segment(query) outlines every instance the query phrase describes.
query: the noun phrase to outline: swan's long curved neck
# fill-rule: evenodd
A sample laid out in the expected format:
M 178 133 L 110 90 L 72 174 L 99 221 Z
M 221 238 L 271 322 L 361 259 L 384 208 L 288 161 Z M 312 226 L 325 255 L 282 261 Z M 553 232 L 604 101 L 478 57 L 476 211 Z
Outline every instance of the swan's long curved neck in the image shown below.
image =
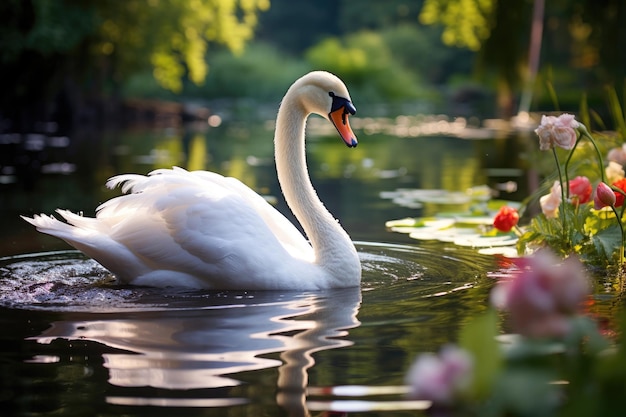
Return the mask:
M 352 258 L 357 257 L 355 249 L 348 235 L 325 207 L 318 197 L 311 183 L 306 164 L 305 145 L 305 123 L 309 114 L 300 102 L 287 94 L 280 107 L 276 122 L 275 147 L 275 156 L 278 178 L 287 203 L 300 223 L 311 242 L 316 255 L 316 262 L 323 267 L 333 268 L 338 261 L 337 257 L 347 254 Z

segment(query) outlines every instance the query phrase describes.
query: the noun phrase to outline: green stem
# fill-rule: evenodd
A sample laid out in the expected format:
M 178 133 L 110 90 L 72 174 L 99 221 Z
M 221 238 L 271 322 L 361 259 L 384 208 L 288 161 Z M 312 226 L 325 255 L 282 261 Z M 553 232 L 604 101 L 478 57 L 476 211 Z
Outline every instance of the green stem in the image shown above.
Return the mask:
M 568 166 L 574 152 L 580 141 L 582 137 L 582 133 L 581 135 L 578 135 L 577 139 L 574 145 L 569 153 L 564 166 L 565 179 L 566 187 L 566 191 L 565 195 L 569 200 L 570 194 L 570 189 L 568 173 Z
M 582 133 L 584 135 L 589 139 L 593 146 L 596 152 L 599 162 L 600 166 L 601 180 L 602 182 L 606 182 L 605 179 L 605 173 L 603 163 L 603 159 L 599 150 L 593 138 L 588 132 L 585 127 Z
M 621 233 L 621 239 L 620 252 L 619 263 L 620 269 L 621 271 L 624 261 L 624 229 L 622 223 L 621 217 L 619 215 L 614 205 L 610 205 L 616 217 Z
M 624 209 L 626 208 L 626 192 L 618 187 L 614 186 L 610 186 L 610 187 L 613 191 L 621 194 L 625 198 L 625 202 L 621 205 L 620 215 L 620 219 L 622 218 L 624 213 Z
M 565 219 L 565 190 L 563 186 L 563 179 L 559 160 L 554 146 L 552 149 L 555 160 L 559 178 L 559 182 L 561 186 L 561 196 L 560 213 L 559 215 L 561 219 L 563 232 L 563 239 L 567 238 L 566 228 L 567 226 Z

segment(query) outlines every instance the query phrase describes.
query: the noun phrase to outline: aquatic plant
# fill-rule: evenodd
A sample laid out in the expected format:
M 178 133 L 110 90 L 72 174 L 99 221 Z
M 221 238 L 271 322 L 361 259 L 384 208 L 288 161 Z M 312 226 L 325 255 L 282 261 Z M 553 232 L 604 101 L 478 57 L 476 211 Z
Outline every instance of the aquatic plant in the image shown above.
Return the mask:
M 577 254 L 584 264 L 596 269 L 608 271 L 609 275 L 621 274 L 624 264 L 624 250 L 625 236 L 623 224 L 626 190 L 626 175 L 623 168 L 626 163 L 626 147 L 616 147 L 608 150 L 606 167 L 598 141 L 603 140 L 602 149 L 608 149 L 606 135 L 597 139 L 571 114 L 562 114 L 558 116 L 543 116 L 541 123 L 535 131 L 539 139 L 539 150 L 553 153 L 556 169 L 556 181 L 552 175 L 546 180 L 549 185 L 539 190 L 549 189 L 548 193 L 534 198 L 529 197 L 523 204 L 491 198 L 491 194 L 484 186 L 474 187 L 466 193 L 446 193 L 440 190 L 399 190 L 382 196 L 413 205 L 433 201 L 434 196 L 439 204 L 447 203 L 456 207 L 469 206 L 465 212 L 441 213 L 429 218 L 409 218 L 389 221 L 385 224 L 390 231 L 410 234 L 411 238 L 423 240 L 439 240 L 457 245 L 475 247 L 482 253 L 494 254 L 498 253 L 513 257 L 529 254 L 546 246 L 562 257 Z M 517 226 L 532 203 L 537 200 L 542 212 L 525 221 L 525 225 Z M 584 138 L 587 143 L 581 145 Z
M 590 266 L 607 268 L 621 272 L 624 262 L 624 233 L 622 222 L 624 211 L 624 190 L 626 183 L 622 166 L 614 160 L 605 168 L 602 155 L 595 138 L 590 134 L 585 125 L 575 120 L 574 115 L 562 114 L 558 116 L 543 116 L 540 124 L 536 130 L 540 143 L 540 150 L 553 152 L 559 180 L 554 181 L 549 193 L 539 199 L 542 213 L 532 218 L 527 226 L 525 226 L 517 244 L 519 254 L 529 253 L 542 247 L 549 247 L 563 257 L 576 252 Z M 580 143 L 583 138 L 587 139 L 591 147 L 582 148 L 580 152 L 591 167 L 595 168 L 595 187 L 589 177 L 581 175 L 569 180 L 569 164 Z M 557 153 L 557 148 L 566 149 L 568 152 L 563 165 Z M 612 149 L 612 158 L 617 159 L 618 150 Z M 595 193 L 592 201 L 591 196 L 594 188 Z M 617 207 L 623 208 L 618 212 Z

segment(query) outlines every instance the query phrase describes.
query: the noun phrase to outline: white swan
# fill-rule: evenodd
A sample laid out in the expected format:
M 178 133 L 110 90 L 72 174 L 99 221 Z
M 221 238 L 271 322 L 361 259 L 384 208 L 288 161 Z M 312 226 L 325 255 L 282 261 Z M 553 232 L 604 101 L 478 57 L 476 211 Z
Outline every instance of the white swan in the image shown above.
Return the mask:
M 95 218 L 82 217 L 66 210 L 56 210 L 68 223 L 46 215 L 36 215 L 32 218 L 21 216 L 40 231 L 60 238 L 100 263 L 124 283 L 153 286 L 180 286 L 221 289 L 306 290 L 358 286 L 361 281 L 361 271 L 358 254 L 348 235 L 321 202 L 311 184 L 306 165 L 305 148 L 305 121 L 312 112 L 327 118 L 334 124 L 345 143 L 351 148 L 358 144 L 348 122 L 348 115 L 356 113 L 346 87 L 340 79 L 328 72 L 314 71 L 300 78 L 289 88 L 281 103 L 276 120 L 275 155 L 278 178 L 286 201 L 301 224 L 311 243 L 282 215 L 252 190 L 236 179 L 205 171 L 189 172 L 179 168 L 155 170 L 147 175 L 124 174 L 109 179 L 106 186 L 113 188 L 120 185 L 124 194 L 99 205 Z

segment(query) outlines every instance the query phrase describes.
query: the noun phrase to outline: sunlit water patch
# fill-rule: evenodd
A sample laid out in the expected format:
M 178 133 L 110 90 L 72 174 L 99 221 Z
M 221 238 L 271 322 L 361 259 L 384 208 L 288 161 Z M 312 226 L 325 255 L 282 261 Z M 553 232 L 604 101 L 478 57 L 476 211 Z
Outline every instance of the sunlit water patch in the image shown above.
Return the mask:
M 143 415 L 154 407 L 185 408 L 185 415 L 210 407 L 219 415 L 229 415 L 231 408 L 244 408 L 241 415 L 304 415 L 316 411 L 373 412 L 427 408 L 427 403 L 406 401 L 403 376 L 417 352 L 436 349 L 454 338 L 458 324 L 482 306 L 494 264 L 493 258 L 477 256 L 475 252 L 435 246 L 393 245 L 358 243 L 363 269 L 362 287 L 323 291 L 202 291 L 176 288 L 160 289 L 118 285 L 106 270 L 75 250 L 0 259 L 0 362 L 13 364 L 1 368 L 5 397 L 13 408 L 45 415 L 76 415 L 98 404 L 104 414 Z

